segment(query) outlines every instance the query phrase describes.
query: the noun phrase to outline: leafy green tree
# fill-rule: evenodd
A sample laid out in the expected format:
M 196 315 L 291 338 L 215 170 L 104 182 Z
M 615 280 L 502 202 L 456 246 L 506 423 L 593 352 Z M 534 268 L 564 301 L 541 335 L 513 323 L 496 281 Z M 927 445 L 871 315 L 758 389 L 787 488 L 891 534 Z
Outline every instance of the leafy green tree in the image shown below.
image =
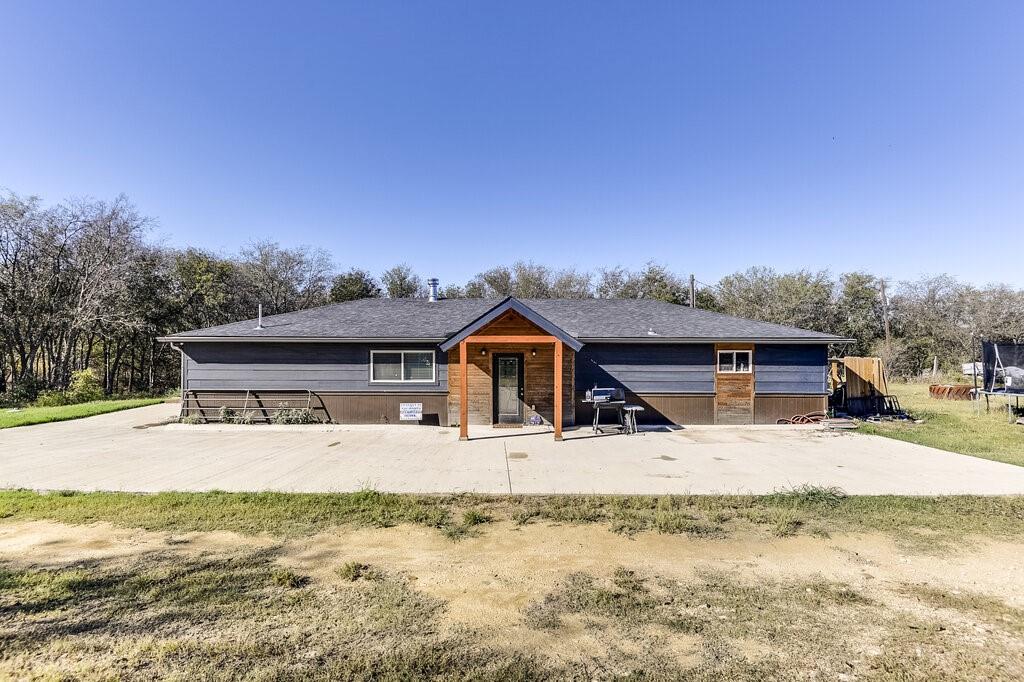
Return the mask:
M 837 320 L 836 332 L 844 336 L 856 339 L 856 343 L 846 349 L 848 355 L 869 355 L 878 340 L 884 337 L 883 312 L 880 291 L 881 282 L 877 277 L 863 272 L 850 272 L 840 276 L 838 298 L 836 302 Z
M 381 281 L 389 298 L 416 298 L 425 296 L 426 289 L 421 278 L 406 264 L 399 264 L 384 272 L 381 277 Z
M 343 302 L 369 298 L 376 298 L 381 296 L 382 292 L 380 286 L 368 271 L 357 268 L 353 268 L 346 272 L 338 275 L 333 280 L 330 292 L 330 302 Z
M 825 332 L 834 332 L 837 326 L 833 297 L 835 284 L 827 272 L 799 271 L 780 275 L 770 268 L 752 268 L 724 277 L 718 285 L 718 300 L 723 311 L 730 315 Z

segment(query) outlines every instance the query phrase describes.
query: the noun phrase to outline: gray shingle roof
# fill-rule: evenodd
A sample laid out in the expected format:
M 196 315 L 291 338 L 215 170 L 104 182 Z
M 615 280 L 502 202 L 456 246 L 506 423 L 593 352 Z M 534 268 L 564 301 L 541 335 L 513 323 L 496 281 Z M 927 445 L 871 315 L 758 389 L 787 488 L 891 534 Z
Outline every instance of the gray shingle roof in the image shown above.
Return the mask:
M 406 339 L 443 340 L 453 335 L 503 301 L 496 299 L 449 299 L 433 302 L 422 299 L 365 299 L 265 317 L 262 329 L 255 329 L 256 319 L 176 334 L 163 340 L 180 341 L 202 338 L 219 339 Z M 628 340 L 662 341 L 675 339 L 688 341 L 713 340 L 767 340 L 817 342 L 841 342 L 848 339 L 802 329 L 755 321 L 653 300 L 612 299 L 523 299 L 523 303 L 581 341 Z

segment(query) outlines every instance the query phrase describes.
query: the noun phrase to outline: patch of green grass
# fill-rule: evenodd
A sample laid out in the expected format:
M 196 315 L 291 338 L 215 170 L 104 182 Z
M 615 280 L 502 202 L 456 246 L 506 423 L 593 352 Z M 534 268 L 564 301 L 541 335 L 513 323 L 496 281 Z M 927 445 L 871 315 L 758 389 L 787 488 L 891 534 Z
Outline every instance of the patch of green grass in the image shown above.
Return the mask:
M 858 432 L 888 437 L 959 453 L 1024 466 L 1024 426 L 1009 424 L 1004 402 L 993 399 L 992 413 L 977 412 L 977 405 L 969 401 L 952 401 L 929 398 L 928 386 L 923 384 L 892 384 L 889 388 L 899 399 L 903 408 L 916 419 L 922 419 L 925 423 L 899 422 L 867 423 L 858 428 Z
M 265 493 L 230 493 L 224 492 L 139 494 L 123 493 L 39 493 L 28 491 L 0 491 L 0 520 L 49 519 L 71 524 L 99 522 L 171 533 L 224 530 L 248 534 L 266 533 L 276 536 L 310 535 L 341 526 L 374 527 L 415 524 L 439 529 L 454 541 L 480 532 L 483 520 L 496 521 L 601 524 L 618 533 L 656 532 L 714 539 L 739 531 L 783 535 L 810 532 L 818 536 L 838 533 L 873 531 L 914 538 L 936 547 L 942 542 L 971 535 L 1005 537 L 1024 535 L 1024 496 L 952 496 L 930 497 L 880 496 L 845 496 L 839 491 L 802 488 L 760 496 L 724 495 L 698 496 L 556 496 L 522 497 L 469 495 L 440 496 L 387 494 L 369 490 L 342 494 Z
M 28 407 L 16 411 L 0 410 L 0 429 L 37 424 L 77 419 L 117 411 L 156 404 L 164 401 L 160 398 L 143 398 L 145 399 L 103 400 L 62 406 L 48 407 Z
M 354 561 L 349 561 L 338 568 L 336 572 L 339 577 L 347 581 L 354 582 L 361 579 L 366 580 L 381 580 L 383 576 L 381 572 L 367 564 Z
M 271 578 L 276 585 L 287 588 L 301 588 L 309 582 L 308 577 L 300 575 L 288 569 L 276 569 L 271 572 Z
M 796 535 L 804 523 L 802 519 L 791 511 L 780 511 L 772 528 L 772 533 L 777 537 L 787 537 Z
M 462 522 L 465 527 L 470 527 L 487 523 L 491 521 L 491 517 L 475 509 L 470 509 L 463 512 Z
M 826 487 L 803 484 L 789 489 L 775 491 L 766 497 L 778 505 L 805 506 L 819 506 L 834 507 L 840 504 L 847 494 L 838 487 Z

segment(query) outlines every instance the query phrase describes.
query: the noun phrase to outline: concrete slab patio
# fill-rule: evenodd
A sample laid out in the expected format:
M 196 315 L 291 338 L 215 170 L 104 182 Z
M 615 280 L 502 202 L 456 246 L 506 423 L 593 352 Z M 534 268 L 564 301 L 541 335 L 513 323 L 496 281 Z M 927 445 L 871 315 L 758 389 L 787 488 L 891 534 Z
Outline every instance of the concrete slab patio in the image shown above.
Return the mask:
M 368 487 L 384 491 L 429 493 L 462 492 L 533 494 L 554 493 L 658 494 L 762 493 L 806 483 L 841 487 L 850 494 L 1024 494 L 1024 468 L 873 436 L 825 432 L 812 427 L 693 427 L 672 431 L 650 431 L 631 436 L 594 436 L 587 428 L 566 432 L 566 441 L 554 443 L 549 431 L 473 429 L 469 442 L 458 442 L 458 429 L 406 426 L 233 427 L 166 425 L 177 413 L 177 405 L 163 404 L 72 421 L 0 430 L 0 488 L 148 491 L 180 490 L 342 492 Z

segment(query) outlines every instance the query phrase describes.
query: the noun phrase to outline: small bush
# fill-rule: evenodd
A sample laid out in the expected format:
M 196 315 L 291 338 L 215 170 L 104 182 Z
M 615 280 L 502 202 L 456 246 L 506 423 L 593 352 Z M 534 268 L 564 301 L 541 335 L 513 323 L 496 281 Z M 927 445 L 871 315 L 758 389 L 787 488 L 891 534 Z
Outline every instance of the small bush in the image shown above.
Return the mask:
M 188 414 L 184 416 L 179 418 L 179 423 L 186 424 L 192 424 L 192 425 L 205 423 L 203 418 L 196 414 Z
M 540 511 L 536 509 L 520 508 L 512 512 L 512 519 L 516 525 L 521 526 L 528 524 L 533 519 L 540 516 Z
M 219 411 L 219 419 L 221 423 L 231 424 L 236 422 L 236 412 L 233 408 L 226 406 L 222 406 Z
M 278 569 L 271 572 L 271 577 L 274 583 L 279 586 L 289 588 L 299 588 L 305 585 L 308 581 L 307 577 L 299 575 L 292 571 L 287 569 Z
M 471 509 L 464 512 L 463 517 L 463 525 L 467 527 L 488 523 L 491 519 L 489 516 L 475 509 Z
M 39 407 L 58 407 L 72 404 L 72 399 L 67 393 L 60 391 L 44 391 L 39 394 L 33 404 Z
M 781 513 L 778 518 L 772 529 L 773 534 L 778 537 L 787 537 L 795 535 L 804 524 L 802 520 L 793 514 L 785 513 Z
M 0 395 L 0 407 L 21 407 L 32 403 L 38 396 L 43 384 L 34 377 L 29 376 L 14 380 L 6 394 Z
M 274 416 L 272 420 L 274 424 L 313 424 L 320 423 L 313 410 L 309 408 L 291 408 L 279 410 Z
M 441 533 L 448 539 L 456 542 L 467 536 L 469 532 L 467 528 L 459 524 L 448 524 L 441 527 Z
M 817 505 L 829 507 L 834 507 L 840 504 L 846 497 L 846 493 L 839 487 L 825 487 L 806 484 L 786 490 L 778 490 L 767 497 L 769 501 L 779 503 L 789 503 L 799 506 L 808 506 Z
M 73 372 L 68 393 L 73 403 L 89 402 L 102 399 L 104 396 L 104 391 L 95 373 L 92 369 L 84 369 Z
M 378 580 L 381 576 L 380 572 L 369 565 L 355 561 L 351 561 L 344 564 L 337 569 L 337 575 L 343 579 L 354 582 L 361 579 L 366 580 Z

